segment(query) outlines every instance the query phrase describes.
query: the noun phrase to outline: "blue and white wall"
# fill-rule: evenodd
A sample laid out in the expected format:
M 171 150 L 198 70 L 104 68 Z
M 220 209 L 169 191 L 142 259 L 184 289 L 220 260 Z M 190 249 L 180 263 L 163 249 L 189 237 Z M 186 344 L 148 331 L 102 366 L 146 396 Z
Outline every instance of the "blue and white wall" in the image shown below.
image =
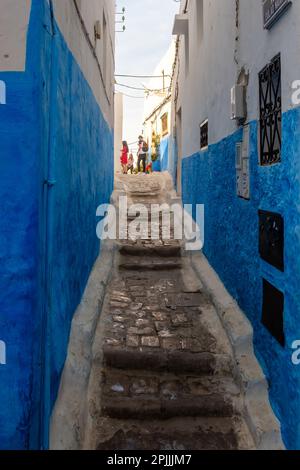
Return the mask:
M 80 2 L 55 0 L 1 0 L 0 31 L 1 35 L 0 58 L 0 140 L 0 194 L 1 198 L 0 253 L 0 449 L 22 449 L 47 447 L 50 415 L 55 401 L 66 356 L 71 322 L 100 248 L 96 233 L 96 209 L 99 204 L 109 201 L 113 186 L 113 83 L 114 61 L 114 2 L 102 0 L 85 0 Z M 103 27 L 102 40 L 94 40 L 94 24 L 98 19 Z
M 149 142 L 149 159 L 151 158 L 152 154 L 157 151 L 157 150 L 153 144 L 153 132 L 160 140 L 160 144 L 158 149 L 159 153 L 159 157 L 153 164 L 153 171 L 160 172 L 169 171 L 169 148 L 170 134 L 171 112 L 171 98 L 170 96 L 162 102 L 162 104 L 151 113 L 150 118 L 147 119 L 144 124 L 144 132 L 145 140 Z M 167 116 L 168 128 L 166 132 L 162 128 L 162 116 Z
M 153 76 L 148 85 L 149 90 L 159 90 L 155 93 L 150 93 L 145 96 L 144 107 L 144 133 L 145 139 L 149 142 L 150 152 L 151 154 L 151 146 L 153 131 L 160 139 L 160 158 L 153 165 L 153 171 L 167 171 L 169 168 L 169 143 L 171 127 L 171 96 L 170 92 L 171 86 L 171 77 L 175 54 L 175 41 L 172 41 L 171 45 L 167 52 L 157 66 L 153 73 Z M 167 115 L 167 132 L 162 127 L 162 117 Z M 165 79 L 162 78 L 162 70 L 165 75 Z
M 300 339 L 300 133 L 300 106 L 292 102 L 293 82 L 300 79 L 300 3 L 295 0 L 290 8 L 269 32 L 263 29 L 261 0 L 226 0 L 226 2 L 202 0 L 189 0 L 181 3 L 181 12 L 187 6 L 188 29 L 180 38 L 179 55 L 174 77 L 178 80 L 177 92 L 174 82 L 172 120 L 172 127 L 176 128 L 177 148 L 170 146 L 169 158 L 175 165 L 178 158 L 177 174 L 184 202 L 205 204 L 205 245 L 204 252 L 230 292 L 237 300 L 251 321 L 254 328 L 256 353 L 270 383 L 270 402 L 281 423 L 284 442 L 289 449 L 300 449 L 300 367 L 292 363 L 293 342 Z M 282 134 L 282 163 L 268 167 L 259 166 L 259 146 L 258 135 L 259 101 L 258 74 L 263 68 L 279 51 L 281 55 L 283 111 Z M 235 144 L 242 140 L 242 130 L 230 118 L 230 89 L 236 82 L 243 67 L 249 74 L 249 84 L 247 90 L 248 122 L 250 126 L 250 201 L 238 198 L 236 188 Z M 258 209 L 281 213 L 285 221 L 285 273 L 280 272 L 261 260 L 258 248 L 259 238 Z M 286 345 L 283 349 L 262 325 L 262 282 L 263 278 L 285 293 L 284 329 L 286 337 Z M 201 152 L 199 126 L 207 118 L 209 123 L 209 149 Z

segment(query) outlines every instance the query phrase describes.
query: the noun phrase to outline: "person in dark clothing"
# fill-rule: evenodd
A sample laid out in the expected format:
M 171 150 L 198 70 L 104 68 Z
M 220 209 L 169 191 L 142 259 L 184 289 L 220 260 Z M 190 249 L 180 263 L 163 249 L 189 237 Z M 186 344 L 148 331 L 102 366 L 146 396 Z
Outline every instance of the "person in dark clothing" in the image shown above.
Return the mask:
M 128 158 L 128 162 L 127 166 L 128 170 L 131 174 L 133 174 L 134 168 L 134 159 L 132 153 L 130 153 Z
M 145 174 L 146 172 L 146 164 L 148 149 L 148 145 L 144 140 L 142 136 L 139 136 L 138 145 L 138 171 L 141 172 L 141 162 L 142 164 L 143 170 L 142 170 Z

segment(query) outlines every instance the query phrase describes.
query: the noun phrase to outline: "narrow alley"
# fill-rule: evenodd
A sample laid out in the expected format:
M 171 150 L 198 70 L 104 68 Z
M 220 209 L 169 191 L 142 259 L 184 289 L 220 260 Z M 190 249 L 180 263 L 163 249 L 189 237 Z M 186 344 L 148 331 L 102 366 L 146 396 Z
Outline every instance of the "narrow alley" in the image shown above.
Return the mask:
M 78 451 L 78 459 L 94 455 L 98 466 L 126 465 L 143 470 L 156 463 L 163 468 L 200 462 L 197 457 L 210 454 L 223 466 L 223 455 L 238 455 L 242 465 L 249 460 L 242 455 L 261 455 L 251 451 L 300 451 L 300 193 L 300 0 L 37 0 L 0 0 L 0 465 L 8 451 L 34 451 L 42 455 L 59 455 L 59 451 Z
M 253 440 L 243 418 L 241 390 L 234 377 L 234 360 L 230 344 L 210 297 L 181 251 L 179 241 L 164 242 L 162 236 L 163 227 L 160 221 L 160 238 L 156 241 L 146 240 L 120 241 L 113 277 L 109 285 L 106 304 L 98 327 L 102 333 L 102 346 L 103 365 L 97 364 L 99 377 L 93 398 L 96 402 L 97 416 L 90 433 L 94 448 L 106 450 L 153 450 L 250 449 L 254 448 Z M 163 193 L 159 179 L 142 177 L 137 181 L 130 176 L 121 180 L 127 194 L 135 204 L 149 205 L 166 202 L 167 194 Z
M 165 173 L 150 176 L 117 175 L 112 199 L 119 215 L 118 203 L 124 195 L 128 199 L 126 235 L 121 229 L 121 238 L 110 244 L 107 250 L 111 259 L 111 274 L 108 279 L 102 265 L 96 265 L 80 309 L 74 320 L 76 327 L 72 329 L 68 359 L 62 380 L 63 386 L 52 417 L 51 447 L 55 449 L 120 450 L 231 450 L 277 449 L 282 447 L 279 427 L 268 402 L 267 383 L 253 352 L 252 327 L 201 254 L 185 252 L 184 241 L 175 239 L 175 220 L 171 212 L 172 202 L 178 201 L 171 177 Z M 136 226 L 135 238 L 129 234 L 130 223 L 134 223 L 142 207 L 147 208 L 147 215 L 143 214 Z M 148 233 L 156 232 L 156 237 L 149 238 L 141 228 L 144 221 L 149 228 Z M 167 232 L 166 214 L 169 218 L 171 238 Z

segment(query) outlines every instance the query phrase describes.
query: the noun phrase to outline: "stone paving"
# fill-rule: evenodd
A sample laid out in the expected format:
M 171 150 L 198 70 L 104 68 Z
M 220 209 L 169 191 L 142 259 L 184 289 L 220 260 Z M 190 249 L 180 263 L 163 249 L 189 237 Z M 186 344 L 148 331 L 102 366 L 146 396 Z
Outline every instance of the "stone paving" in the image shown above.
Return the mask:
M 174 357 L 182 363 L 185 359 L 184 353 L 189 356 L 193 356 L 193 363 L 197 362 L 204 355 L 223 355 L 223 362 L 226 355 L 224 349 L 202 321 L 202 314 L 213 308 L 204 292 L 185 293 L 181 273 L 166 271 L 153 272 L 150 270 L 141 274 L 137 274 L 124 270 L 111 285 L 109 305 L 109 315 L 106 322 L 104 353 L 111 364 L 114 359 L 114 351 L 118 352 L 121 348 L 124 357 L 128 351 L 130 357 L 136 356 L 140 361 L 144 357 L 157 356 L 157 362 L 154 366 L 161 367 L 166 357 L 170 358 L 169 363 Z M 228 362 L 230 362 L 229 352 L 227 352 Z M 192 367 L 199 367 L 200 363 Z
M 180 244 L 175 239 L 165 243 L 161 238 L 162 231 L 160 226 L 160 239 L 153 242 L 149 240 L 120 240 L 118 257 L 114 276 L 110 284 L 106 305 L 102 318 L 103 333 L 99 408 L 96 412 L 95 447 L 99 449 L 144 450 L 248 449 L 253 447 L 253 442 L 241 415 L 241 401 L 240 390 L 234 379 L 232 351 L 212 303 L 200 283 L 195 281 L 195 276 L 182 253 Z M 125 189 L 135 201 L 142 202 L 149 193 L 154 200 L 163 199 L 156 177 L 142 177 L 123 179 Z

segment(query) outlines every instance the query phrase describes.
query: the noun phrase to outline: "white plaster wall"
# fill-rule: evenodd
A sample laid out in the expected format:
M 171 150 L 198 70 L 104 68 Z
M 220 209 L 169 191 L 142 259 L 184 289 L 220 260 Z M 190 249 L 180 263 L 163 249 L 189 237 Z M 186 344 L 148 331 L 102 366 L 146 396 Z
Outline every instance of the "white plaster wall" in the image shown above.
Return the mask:
M 100 75 L 96 60 L 85 36 L 73 0 L 53 0 L 55 18 L 62 33 L 69 47 L 77 61 L 90 85 L 106 119 L 112 129 L 113 125 L 114 105 L 113 101 L 114 81 L 114 64 L 115 10 L 115 0 L 76 0 L 85 25 L 95 50 L 102 70 Z M 27 34 L 31 7 L 31 0 L 0 0 L 0 71 L 25 71 Z M 94 25 L 97 20 L 103 21 L 103 13 L 106 19 L 108 36 L 105 51 L 103 37 L 95 43 L 94 30 Z M 104 54 L 106 54 L 106 69 L 104 65 Z
M 92 43 L 95 47 L 96 52 L 101 68 L 101 75 L 100 73 L 95 58 L 83 31 L 73 0 L 53 0 L 55 18 L 62 33 L 68 45 L 93 91 L 96 99 L 100 106 L 104 116 L 111 128 L 113 128 L 114 120 L 114 101 L 113 97 L 114 83 L 114 59 L 115 13 L 115 4 L 114 0 L 77 0 L 78 6 Z M 103 13 L 105 14 L 108 34 L 107 48 L 104 52 L 103 43 L 103 37 L 95 43 L 94 34 L 94 25 L 97 20 L 103 21 Z M 103 55 L 106 52 L 106 70 L 103 65 L 104 63 Z
M 236 28 L 236 0 L 204 0 L 204 29 L 202 38 L 198 35 L 196 8 L 198 0 L 188 0 L 187 6 L 189 21 L 189 69 L 186 71 L 185 38 L 180 37 L 179 65 L 175 73 L 175 88 L 177 76 L 179 76 L 177 110 L 182 107 L 182 152 L 184 158 L 200 150 L 200 137 L 199 124 L 209 118 L 209 143 L 215 143 L 235 131 L 238 125 L 230 119 L 230 90 L 236 81 L 239 73 L 243 66 L 250 72 L 247 102 L 248 100 L 248 120 L 257 119 L 259 111 L 258 100 L 258 73 L 277 53 L 281 52 L 282 68 L 283 111 L 291 108 L 291 85 L 293 81 L 300 78 L 300 0 L 294 0 L 292 7 L 269 32 L 263 29 L 262 0 L 239 0 L 239 29 Z M 181 1 L 181 12 L 186 4 L 186 0 Z M 175 108 L 173 104 L 173 125 L 175 120 Z
M 162 139 L 166 137 L 167 135 L 163 136 L 162 133 L 162 119 L 161 121 L 162 116 L 166 113 L 168 113 L 168 126 L 169 132 L 170 134 L 171 116 L 171 100 L 169 100 L 162 106 L 157 110 L 151 118 L 146 121 L 144 128 L 144 132 L 145 140 L 148 140 L 150 147 L 151 145 L 152 135 L 152 131 L 153 129 L 156 133 L 160 135 Z
M 172 70 L 175 54 L 175 40 L 172 40 L 171 45 L 167 52 L 159 63 L 156 67 L 153 73 L 153 77 L 160 76 L 162 75 L 162 71 L 164 70 L 165 76 L 165 85 L 166 89 L 170 86 Z M 168 93 L 162 93 L 159 95 L 155 94 L 151 94 L 145 97 L 144 106 L 144 120 L 159 106 Z M 148 84 L 148 89 L 163 89 L 163 78 L 152 78 Z
M 239 64 L 245 66 L 250 72 L 250 78 L 248 90 L 248 104 L 249 120 L 257 119 L 259 115 L 258 74 L 269 61 L 281 51 L 282 85 L 282 106 L 284 112 L 293 107 L 292 100 L 292 82 L 296 80 L 300 80 L 300 0 L 294 0 L 292 6 L 268 32 L 262 28 L 262 13 L 261 2 L 258 0 L 240 0 L 240 44 L 238 55 Z
M 162 136 L 162 124 L 161 117 L 166 113 L 168 113 L 168 128 L 170 133 L 171 119 L 171 100 L 165 101 L 169 95 L 169 91 L 173 66 L 175 55 L 175 50 L 176 42 L 174 38 L 168 50 L 156 67 L 153 73 L 153 77 L 148 84 L 149 89 L 162 89 L 163 85 L 163 78 L 153 78 L 161 75 L 163 70 L 165 74 L 165 93 L 155 94 L 151 94 L 145 97 L 144 106 L 144 136 L 146 141 L 148 141 L 150 148 L 152 143 L 152 132 L 153 130 L 163 138 L 167 136 Z
M 200 150 L 200 133 L 199 126 L 205 119 L 209 118 L 209 137 L 210 143 L 218 140 L 234 131 L 235 125 L 230 119 L 230 90 L 235 81 L 236 69 L 234 62 L 235 32 L 235 0 L 220 1 L 216 0 L 204 1 L 204 27 L 202 39 L 200 40 L 197 32 L 196 9 L 196 0 L 189 0 L 188 5 L 189 29 L 189 67 L 186 71 L 185 42 L 186 38 L 180 37 L 179 66 L 179 92 L 177 109 L 182 108 L 182 148 L 183 158 Z
M 30 16 L 31 0 L 0 0 L 0 71 L 24 71 L 26 63 L 26 43 L 29 20 Z
M 115 107 L 114 130 L 114 149 L 115 153 L 114 162 L 115 173 L 120 172 L 121 170 L 120 158 L 122 145 L 123 135 L 123 93 L 115 93 Z
M 149 148 L 153 147 L 152 146 L 152 131 L 154 130 L 156 134 L 159 134 L 162 140 L 167 137 L 170 133 L 171 119 L 171 113 L 172 109 L 171 104 L 171 99 L 169 99 L 152 117 L 145 122 L 144 127 L 144 136 L 145 140 L 149 143 Z M 168 134 L 162 136 L 162 122 L 161 117 L 166 113 L 168 113 Z

